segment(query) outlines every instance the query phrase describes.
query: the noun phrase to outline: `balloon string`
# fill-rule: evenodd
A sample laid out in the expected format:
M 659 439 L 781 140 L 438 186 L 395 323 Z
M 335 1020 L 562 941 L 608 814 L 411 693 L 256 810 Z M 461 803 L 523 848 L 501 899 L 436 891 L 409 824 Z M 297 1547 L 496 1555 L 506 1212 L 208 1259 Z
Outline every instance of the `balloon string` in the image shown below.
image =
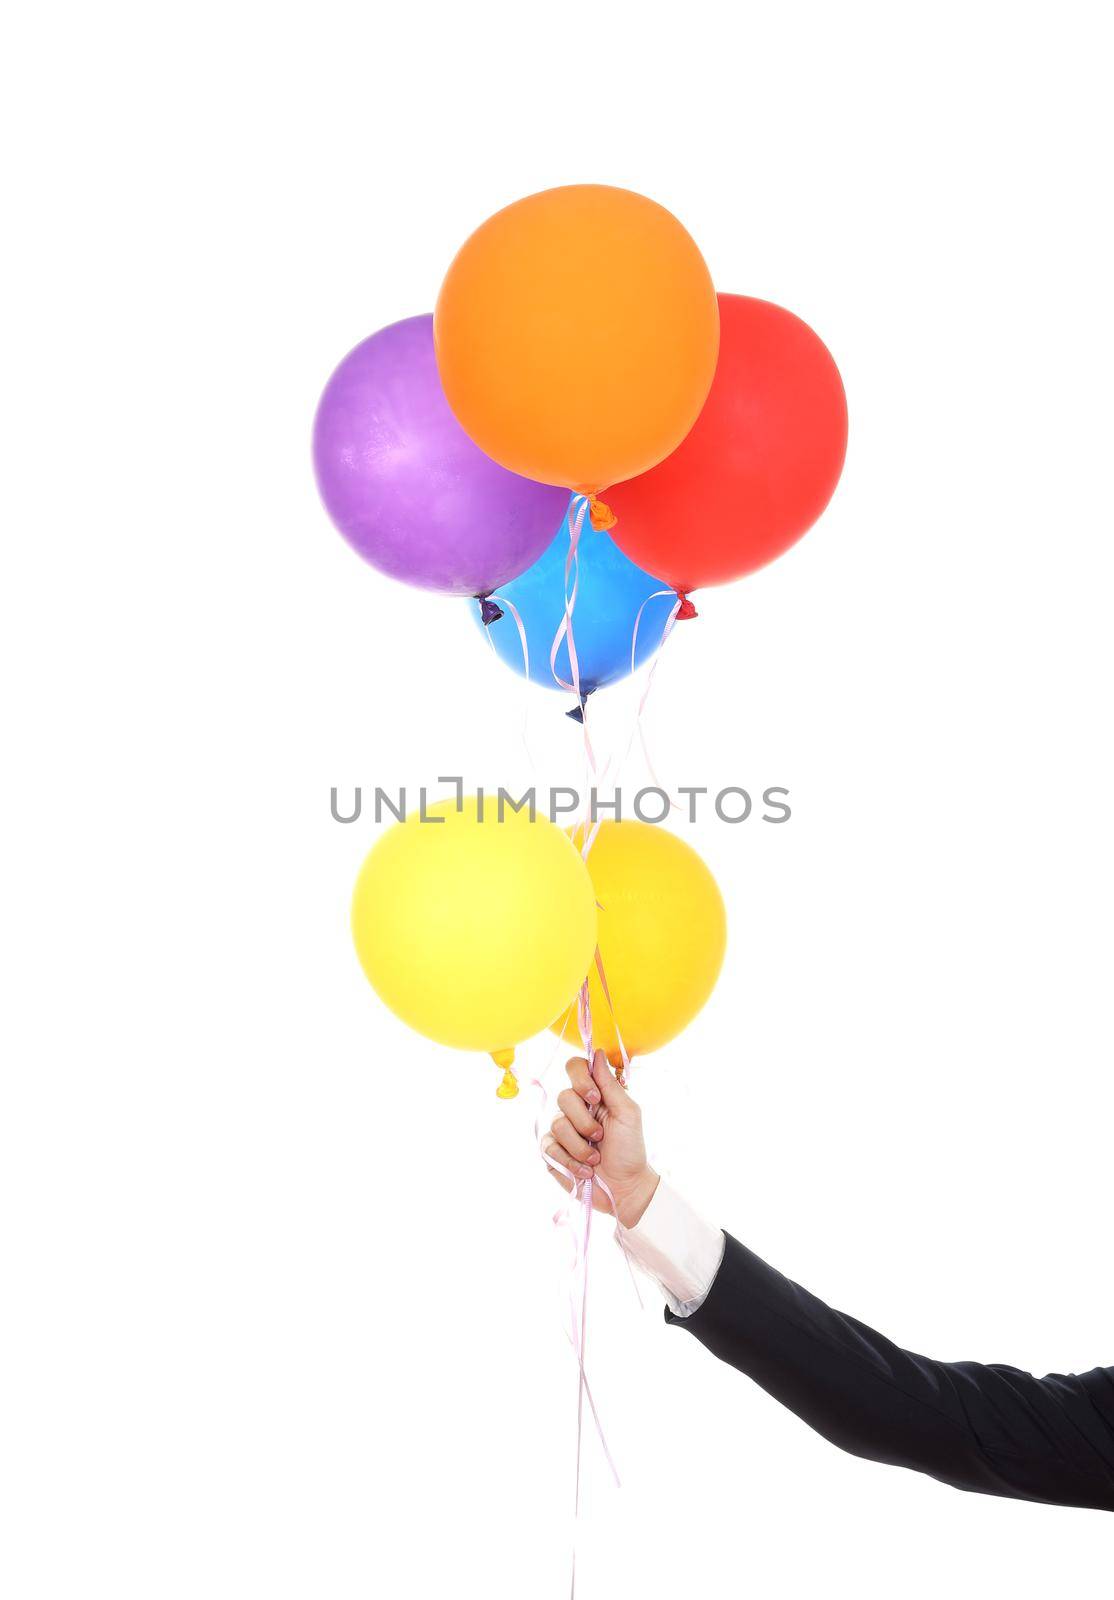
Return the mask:
M 581 1259 L 581 1285 L 578 1347 L 579 1371 L 574 1498 L 574 1531 L 570 1591 L 570 1600 L 575 1600 L 576 1578 L 576 1542 L 575 1533 L 580 1511 L 584 1397 L 585 1393 L 585 1359 L 587 1344 L 587 1319 L 591 1225 L 593 1209 L 593 1190 L 595 1174 L 592 1178 L 579 1180 L 574 1191 L 581 1204 L 583 1220 Z M 578 994 L 577 1017 L 582 1044 L 593 1078 L 595 1068 L 592 1035 L 591 1009 L 588 982 L 586 977 Z M 605 1443 L 604 1448 L 610 1462 L 610 1456 Z
M 622 1065 L 619 1080 L 623 1088 L 627 1087 L 627 1073 L 631 1064 L 631 1059 L 624 1043 L 609 987 L 600 947 L 597 942 L 594 954 L 594 962 L 615 1033 Z M 586 979 L 578 997 L 578 1024 L 590 1064 L 592 1060 L 590 998 L 588 984 Z M 597 818 L 589 828 L 587 822 L 581 826 L 585 837 L 580 852 L 585 863 L 602 825 L 602 819 Z M 602 908 L 597 900 L 597 909 Z
M 579 1200 L 578 1181 L 573 1174 L 550 1157 L 544 1148 L 542 1123 L 548 1116 L 550 1096 L 543 1079 L 551 1072 L 558 1053 L 565 1040 L 565 1031 L 575 1007 L 579 1019 L 582 996 L 587 987 L 586 982 L 559 1022 L 559 1032 L 542 1077 L 530 1078 L 530 1087 L 538 1091 L 539 1101 L 534 1123 L 534 1138 L 544 1162 L 562 1180 L 572 1180 L 573 1186 L 569 1199 L 552 1217 L 557 1227 L 569 1227 L 571 1207 Z M 588 1398 L 602 1446 L 618 1485 L 619 1481 L 598 1417 L 585 1374 L 584 1380 Z M 616 1203 L 610 1187 L 602 1177 L 595 1173 L 594 1180 L 606 1197 L 617 1217 Z M 574 1348 L 579 1350 L 574 1327 L 569 1336 Z M 575 1305 L 575 1282 L 570 1287 L 570 1305 Z M 580 1255 L 577 1249 L 573 1269 L 575 1275 L 579 1266 Z M 606 1110 L 601 1107 L 596 1117 L 606 1118 Z M 624 1244 L 623 1249 L 631 1266 L 629 1254 Z M 584 1000 L 589 1008 L 589 1028 L 590 1024 L 590 1001 Z
M 597 943 L 594 955 L 594 961 L 611 1018 L 621 1059 L 621 1069 L 617 1076 L 622 1087 L 628 1088 L 631 1059 L 624 1042 L 609 987 L 601 951 Z M 645 1309 L 632 1258 L 620 1227 L 616 1233 L 640 1310 Z M 601 1176 L 595 1174 L 595 1180 L 607 1197 L 617 1224 L 619 1220 L 616 1202 L 610 1189 Z M 583 988 L 590 1029 L 591 1023 L 590 1001 L 587 982 Z M 606 1124 L 609 1115 L 605 1106 L 601 1106 L 596 1115 L 601 1124 Z M 589 1060 L 593 1078 L 595 1078 L 594 1054 L 589 1054 Z
M 584 1410 L 586 1402 L 605 1458 L 617 1488 L 622 1487 L 587 1376 L 586 1363 L 591 1228 L 594 1205 L 594 1188 L 598 1185 L 618 1223 L 618 1208 L 612 1189 L 597 1171 L 587 1178 L 578 1178 L 550 1157 L 542 1145 L 542 1122 L 547 1113 L 549 1096 L 543 1080 L 533 1078 L 530 1085 L 539 1091 L 540 1100 L 534 1126 L 535 1138 L 544 1161 L 561 1179 L 573 1181 L 569 1199 L 553 1216 L 554 1225 L 569 1228 L 574 1245 L 569 1281 L 570 1318 L 569 1335 L 577 1363 L 578 1382 L 576 1448 L 574 1486 L 574 1528 L 571 1557 L 570 1600 L 575 1600 L 576 1586 L 577 1528 L 580 1514 L 584 1421 Z M 575 1004 L 580 1040 L 594 1081 L 597 1076 L 589 983 L 586 977 L 573 1004 L 568 1007 L 560 1024 L 560 1033 L 546 1071 L 551 1069 Z M 611 1014 L 623 1065 L 620 1081 L 625 1085 L 630 1058 L 620 1032 L 602 958 L 597 945 L 594 958 L 603 993 Z M 640 1309 L 645 1309 L 629 1251 L 620 1231 L 617 1235 Z M 580 1209 L 582 1220 L 579 1231 L 571 1226 L 573 1210 Z M 603 1105 L 595 1113 L 604 1125 L 609 1115 Z M 586 857 L 595 832 L 583 846 Z
M 553 640 L 550 653 L 550 669 L 556 683 L 574 694 L 582 726 L 585 754 L 590 772 L 597 773 L 597 765 L 589 731 L 587 709 L 587 694 L 582 688 L 573 621 L 579 585 L 579 568 L 578 549 L 585 518 L 592 504 L 585 495 L 573 495 L 565 518 L 569 533 L 569 547 L 566 555 L 564 579 L 565 611 Z M 562 642 L 566 642 L 570 666 L 570 680 L 564 679 L 557 670 L 557 657 Z
M 511 615 L 518 633 L 522 652 L 525 679 L 522 706 L 520 737 L 528 762 L 531 774 L 537 779 L 538 765 L 529 738 L 530 699 L 531 695 L 529 672 L 530 659 L 526 631 L 518 609 L 510 599 L 496 590 L 492 594 L 498 594 L 501 603 Z M 493 625 L 485 624 L 484 631 L 493 656 L 498 657 L 493 635 Z
M 643 603 L 636 617 L 632 634 L 631 655 L 631 673 L 635 672 L 638 632 L 644 610 L 651 600 L 674 595 L 674 603 L 667 618 L 653 656 L 637 706 L 632 731 L 623 759 L 624 766 L 636 735 L 639 739 L 644 759 L 654 786 L 666 795 L 671 811 L 682 809 L 663 786 L 655 769 L 646 738 L 643 716 L 665 642 L 672 632 L 682 610 L 682 602 L 673 590 L 662 589 L 651 594 Z
M 509 611 L 516 626 L 520 641 L 523 659 L 523 672 L 528 681 L 530 676 L 529 652 L 527 636 L 519 611 L 511 600 L 506 595 L 500 595 L 499 598 L 502 605 Z
M 610 1013 L 622 1064 L 622 1069 L 619 1075 L 619 1082 L 625 1089 L 628 1085 L 628 1076 L 631 1060 L 623 1040 L 609 988 L 601 952 L 598 944 L 595 953 L 595 964 L 600 981 L 601 989 Z
M 579 1207 L 582 1215 L 581 1230 L 572 1230 L 575 1254 L 570 1280 L 571 1338 L 578 1366 L 577 1428 L 574 1491 L 574 1524 L 570 1600 L 576 1600 L 576 1528 L 580 1512 L 585 1401 L 589 1408 L 604 1455 L 618 1488 L 620 1482 L 587 1378 L 586 1363 L 590 1241 L 595 1186 L 600 1186 L 618 1223 L 618 1206 L 608 1184 L 596 1171 L 587 1179 L 576 1178 L 542 1150 L 543 1160 L 563 1178 L 573 1177 L 570 1200 L 553 1218 L 557 1225 L 570 1225 L 572 1209 Z M 573 692 L 581 711 L 587 767 L 602 779 L 613 764 L 610 756 L 600 774 L 588 729 L 586 697 L 582 694 L 573 620 L 579 583 L 578 547 L 589 502 L 585 496 L 573 496 L 565 519 L 570 533 L 565 565 L 565 611 L 550 648 L 550 669 L 556 683 Z M 615 1032 L 621 1063 L 620 1084 L 627 1085 L 631 1059 L 620 1030 L 601 952 L 597 944 L 593 960 Z M 586 977 L 576 1000 L 578 1030 L 591 1075 L 596 1077 L 590 992 Z M 587 804 L 581 832 L 581 855 L 586 860 L 602 826 Z M 571 681 L 563 679 L 557 669 L 557 657 L 562 642 L 567 639 Z M 643 1305 L 629 1252 L 620 1232 L 618 1236 L 640 1309 Z M 682 601 L 675 599 L 657 647 L 663 645 L 678 617 Z M 636 663 L 638 631 L 648 599 L 636 615 L 631 644 L 632 673 Z M 548 1099 L 543 1083 L 533 1080 L 543 1097 L 534 1131 L 541 1148 L 540 1124 Z M 639 726 L 656 665 L 654 660 L 635 717 Z M 674 591 L 662 590 L 647 599 L 668 597 Z M 601 1107 L 596 1114 L 601 1123 L 607 1120 L 606 1108 Z M 567 1011 L 561 1030 L 562 1037 L 570 1015 Z M 579 1307 L 574 1298 L 578 1281 Z
M 656 650 L 660 650 L 669 636 L 677 619 L 682 603 L 676 596 L 675 590 L 661 589 L 650 593 L 642 603 L 636 615 L 632 633 L 630 673 L 634 674 L 636 670 L 637 640 L 642 618 L 646 608 L 653 600 L 672 596 L 675 602 L 665 622 Z
M 532 1082 L 542 1096 L 535 1124 L 535 1134 L 544 1160 L 560 1177 L 573 1180 L 569 1202 L 553 1216 L 557 1226 L 570 1225 L 573 1208 L 579 1208 L 582 1216 L 581 1230 L 572 1229 L 574 1256 L 570 1278 L 570 1337 L 577 1360 L 578 1376 L 576 1447 L 574 1486 L 574 1527 L 571 1557 L 570 1600 L 575 1600 L 577 1539 L 581 1497 L 584 1409 L 586 1401 L 604 1454 L 617 1488 L 621 1483 L 587 1378 L 586 1361 L 591 1227 L 596 1184 L 604 1194 L 617 1221 L 617 1204 L 609 1185 L 596 1171 L 587 1178 L 578 1178 L 553 1160 L 541 1145 L 541 1123 L 549 1100 L 544 1084 L 535 1078 Z M 594 1079 L 596 1074 L 589 986 L 585 977 L 575 1001 L 579 1036 Z M 573 1008 L 570 1004 L 560 1025 L 562 1038 Z M 596 1114 L 603 1121 L 607 1116 L 603 1107 Z M 635 1281 L 628 1255 L 628 1266 Z
M 659 655 L 678 618 L 682 604 L 673 590 L 661 589 L 647 596 L 636 615 L 632 632 L 631 655 L 631 673 L 635 673 L 638 633 L 645 607 L 656 598 L 673 597 L 674 603 L 664 623 L 643 687 L 626 747 L 616 765 L 616 784 L 627 764 L 636 734 L 641 740 L 644 757 L 654 784 L 661 790 L 661 784 L 654 769 L 643 729 L 642 716 L 658 665 Z M 590 785 L 586 771 L 585 794 L 582 819 L 578 826 L 583 840 L 581 855 L 586 860 L 602 824 L 602 818 L 593 817 L 589 791 Z M 582 710 L 587 761 L 599 784 L 606 779 L 615 759 L 613 752 L 599 768 L 588 734 L 588 708 L 585 700 Z M 672 811 L 681 809 L 663 788 Z
M 584 496 L 572 496 L 565 518 L 569 533 L 569 545 L 565 560 L 564 577 L 564 613 L 555 634 L 550 651 L 550 667 L 554 680 L 559 686 L 572 691 L 580 698 L 579 670 L 572 627 L 579 577 L 577 551 L 588 502 Z M 567 637 L 571 679 L 567 680 L 558 672 L 556 662 L 561 644 Z M 573 579 L 571 593 L 569 587 L 570 575 Z
M 593 1172 L 590 1178 L 579 1181 L 576 1192 L 582 1190 L 581 1201 L 584 1212 L 581 1307 L 580 1315 L 579 1356 L 581 1379 L 578 1395 L 577 1446 L 574 1507 L 574 1519 L 579 1516 L 583 1404 L 587 1386 L 584 1364 L 587 1329 L 589 1250 L 594 1186 L 598 1185 L 604 1194 L 618 1224 L 617 1204 L 609 1186 L 598 1172 Z M 593 1043 L 593 1028 L 589 982 L 586 977 L 577 997 L 577 1020 L 582 1044 L 592 1078 L 596 1079 L 597 1068 Z M 597 945 L 595 963 L 615 1028 L 623 1065 L 620 1081 L 625 1086 L 630 1059 L 620 1034 L 611 999 L 601 954 Z M 642 1303 L 625 1243 L 620 1232 L 618 1236 L 628 1263 L 640 1307 Z M 619 1480 L 601 1429 L 600 1438 L 618 1488 Z M 606 1108 L 601 1108 L 596 1117 L 605 1125 L 607 1118 Z M 575 1595 L 575 1545 L 574 1541 L 572 1591 Z M 589 1392 L 588 1398 L 595 1416 L 595 1409 Z
M 621 1481 L 605 1435 L 586 1372 L 586 1329 L 590 1233 L 593 1183 L 598 1184 L 616 1216 L 617 1206 L 609 1185 L 596 1173 L 592 1179 L 578 1179 L 549 1155 L 542 1145 L 542 1124 L 548 1113 L 549 1095 L 543 1079 L 531 1078 L 530 1083 L 540 1096 L 534 1126 L 535 1139 L 544 1162 L 564 1181 L 571 1179 L 573 1186 L 568 1201 L 554 1214 L 553 1221 L 558 1228 L 569 1228 L 573 1245 L 569 1282 L 569 1338 L 577 1361 L 579 1386 L 578 1391 L 577 1443 L 574 1509 L 579 1512 L 583 1421 L 583 1407 L 586 1400 L 605 1457 L 617 1487 L 621 1487 Z M 560 1025 L 560 1032 L 546 1070 L 550 1071 L 564 1037 L 564 1033 L 575 1005 L 582 1039 L 591 1059 L 591 1031 L 590 1008 L 585 981 L 575 1001 L 568 1007 Z M 582 1211 L 583 1221 L 579 1231 L 571 1226 L 573 1210 Z
M 595 1408 L 595 1402 L 584 1362 L 584 1346 L 579 1337 L 576 1316 L 576 1288 L 584 1259 L 584 1252 L 575 1229 L 571 1229 L 573 1250 L 568 1281 L 568 1320 L 567 1337 L 576 1356 L 576 1363 L 584 1385 L 584 1393 L 605 1458 L 617 1488 L 621 1488 L 618 1471 L 605 1436 L 599 1412 Z M 562 1179 L 570 1178 L 567 1168 L 554 1161 L 541 1146 L 541 1123 L 549 1105 L 549 1094 L 541 1078 L 531 1078 L 530 1084 L 541 1096 L 535 1121 L 535 1137 L 544 1162 Z M 554 1212 L 554 1227 L 570 1227 L 572 1206 L 579 1205 L 579 1184 L 573 1178 L 573 1188 L 567 1203 Z M 600 1187 L 608 1196 L 611 1206 L 616 1206 L 609 1187 L 599 1178 Z M 562 1031 L 573 1009 L 570 1005 L 562 1023 Z M 563 1041 L 559 1037 L 557 1049 Z M 638 1302 L 642 1305 L 642 1295 Z

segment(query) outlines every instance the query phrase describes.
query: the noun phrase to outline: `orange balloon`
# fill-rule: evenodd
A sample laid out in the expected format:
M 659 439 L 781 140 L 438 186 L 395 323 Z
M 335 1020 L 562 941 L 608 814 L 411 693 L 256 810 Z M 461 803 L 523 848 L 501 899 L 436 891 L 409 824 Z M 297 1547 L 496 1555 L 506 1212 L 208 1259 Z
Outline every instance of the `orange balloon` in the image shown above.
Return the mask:
M 491 458 L 520 475 L 590 494 L 646 471 L 675 450 L 700 413 L 715 371 L 719 337 L 718 307 L 709 270 L 688 232 L 663 206 L 631 191 L 599 185 L 574 185 L 545 191 L 514 203 L 487 220 L 466 242 L 449 268 L 435 308 L 434 335 L 439 371 L 449 404 L 467 433 Z

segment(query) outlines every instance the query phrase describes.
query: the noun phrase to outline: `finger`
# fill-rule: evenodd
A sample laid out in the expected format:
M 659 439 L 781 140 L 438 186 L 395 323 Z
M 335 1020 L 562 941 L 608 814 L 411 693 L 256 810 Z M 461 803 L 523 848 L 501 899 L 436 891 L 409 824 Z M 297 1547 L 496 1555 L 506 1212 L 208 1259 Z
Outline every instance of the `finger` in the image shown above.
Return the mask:
M 611 1114 L 630 1114 L 638 1111 L 637 1104 L 619 1082 L 611 1068 L 603 1050 L 596 1050 L 593 1060 L 593 1076 L 602 1096 L 603 1104 Z
M 560 1152 L 554 1141 L 548 1135 L 543 1139 L 541 1147 L 547 1169 L 552 1176 L 567 1192 L 571 1192 L 574 1186 L 574 1181 L 570 1172 L 562 1169 L 565 1163 L 560 1160 Z
M 580 1135 L 566 1116 L 561 1116 L 555 1120 L 551 1126 L 551 1132 L 554 1138 L 573 1159 L 577 1163 L 582 1165 L 599 1163 L 600 1153 Z
M 590 1072 L 588 1062 L 583 1058 L 574 1058 L 567 1061 L 566 1070 L 573 1088 L 578 1092 L 589 1106 L 599 1105 L 601 1099 L 601 1093 Z
M 542 1151 L 548 1159 L 546 1164 L 548 1169 L 559 1183 L 570 1192 L 575 1178 L 592 1177 L 592 1169 L 577 1162 L 551 1135 L 546 1134 L 542 1142 Z M 564 1170 L 558 1171 L 551 1163 L 555 1163 Z
M 595 1119 L 578 1091 L 570 1088 L 561 1092 L 558 1097 L 558 1104 L 576 1130 L 586 1139 L 599 1141 L 603 1136 L 603 1128 Z

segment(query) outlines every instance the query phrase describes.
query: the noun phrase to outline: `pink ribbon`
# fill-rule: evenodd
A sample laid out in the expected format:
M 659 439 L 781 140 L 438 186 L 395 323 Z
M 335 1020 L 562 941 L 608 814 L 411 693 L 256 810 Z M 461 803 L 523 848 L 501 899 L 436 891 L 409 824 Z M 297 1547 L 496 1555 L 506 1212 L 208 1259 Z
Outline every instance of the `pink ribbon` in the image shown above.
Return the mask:
M 596 1174 L 590 1179 L 579 1178 L 554 1160 L 544 1149 L 542 1124 L 548 1113 L 549 1094 L 542 1079 L 533 1078 L 530 1085 L 539 1092 L 540 1098 L 534 1126 L 535 1139 L 545 1164 L 564 1181 L 571 1180 L 573 1185 L 568 1202 L 553 1215 L 554 1226 L 569 1229 L 573 1245 L 573 1259 L 570 1272 L 569 1295 L 570 1318 L 568 1336 L 576 1356 L 579 1376 L 575 1508 L 578 1513 L 579 1505 L 583 1418 L 583 1403 L 587 1400 L 603 1452 L 618 1488 L 621 1484 L 588 1381 L 585 1362 L 588 1269 L 593 1183 L 598 1183 L 615 1212 L 616 1208 L 613 1194 L 606 1182 Z M 590 1007 L 586 981 L 577 997 L 578 1022 L 585 1016 L 590 1037 Z M 580 1234 L 572 1226 L 572 1211 L 581 1209 L 583 1222 Z M 571 1004 L 561 1022 L 561 1035 L 553 1053 L 556 1057 L 572 1008 Z M 580 1288 L 578 1311 L 577 1302 L 578 1284 Z
M 681 809 L 661 783 L 652 760 L 646 738 L 643 715 L 659 662 L 661 650 L 674 627 L 682 607 L 682 601 L 676 598 L 665 624 L 659 642 L 648 672 L 635 716 L 635 727 L 645 762 L 654 786 L 667 795 L 671 811 Z M 670 590 L 660 590 L 648 597 L 639 611 L 632 636 L 631 669 L 634 672 L 638 629 L 643 610 L 650 600 L 674 593 Z
M 569 534 L 569 546 L 565 563 L 565 606 L 564 615 L 556 631 L 550 650 L 550 669 L 555 682 L 574 694 L 580 710 L 586 759 L 592 774 L 598 772 L 588 725 L 587 697 L 582 690 L 573 622 L 579 582 L 578 548 L 589 503 L 588 496 L 573 495 L 566 517 Z M 565 680 L 557 670 L 557 658 L 562 641 L 567 641 L 570 669 L 570 680 Z
M 628 1087 L 628 1074 L 631 1063 L 630 1058 L 622 1038 L 615 1009 L 611 997 L 600 949 L 597 944 L 595 955 L 595 963 L 603 994 L 608 1007 L 614 1029 L 622 1063 L 622 1070 L 618 1076 L 621 1087 Z
M 554 1214 L 554 1225 L 568 1228 L 574 1245 L 569 1284 L 569 1336 L 578 1367 L 577 1431 L 574 1494 L 574 1522 L 579 1519 L 585 1402 L 589 1409 L 603 1453 L 617 1488 L 622 1486 L 587 1377 L 586 1359 L 590 1245 L 594 1187 L 598 1185 L 617 1220 L 617 1205 L 609 1184 L 595 1171 L 590 1178 L 581 1178 L 561 1166 L 544 1150 L 542 1124 L 547 1115 L 549 1098 L 544 1082 L 534 1077 L 530 1085 L 539 1091 L 540 1101 L 533 1131 L 544 1161 L 563 1180 L 573 1182 L 568 1202 Z M 592 1019 L 589 986 L 586 978 L 574 1003 L 581 1042 L 594 1079 L 596 1074 L 592 1037 Z M 574 1538 L 571 1562 L 570 1600 L 576 1600 L 576 1543 Z M 641 1308 L 642 1302 L 627 1248 L 619 1237 Z M 573 1009 L 571 1004 L 561 1021 L 560 1037 L 549 1064 L 550 1068 Z M 595 958 L 610 1008 L 611 1003 L 598 949 Z M 580 1212 L 581 1222 L 579 1229 L 572 1226 L 573 1212 Z M 596 1114 L 601 1123 L 606 1121 L 606 1108 L 601 1106 Z M 620 1045 L 625 1066 L 630 1061 L 624 1047 Z
M 550 668 L 555 681 L 562 687 L 572 690 L 580 701 L 580 688 L 579 669 L 572 626 L 579 577 L 577 551 L 588 504 L 587 496 L 573 495 L 565 518 L 569 531 L 569 546 L 565 563 L 565 607 L 564 616 L 555 634 L 550 653 Z M 561 642 L 567 638 L 571 681 L 567 681 L 557 672 L 556 662 Z M 573 579 L 571 594 L 569 587 L 570 575 Z
M 601 1423 L 586 1373 L 589 1260 L 594 1191 L 598 1184 L 618 1222 L 617 1204 L 611 1189 L 597 1171 L 585 1179 L 570 1173 L 541 1149 L 541 1124 L 548 1106 L 548 1094 L 541 1080 L 531 1080 L 542 1096 L 534 1133 L 546 1164 L 564 1180 L 572 1180 L 569 1202 L 553 1216 L 556 1225 L 570 1228 L 575 1256 L 570 1276 L 570 1338 L 578 1366 L 577 1434 L 573 1520 L 579 1518 L 585 1401 L 589 1408 L 605 1458 L 618 1488 L 621 1484 Z M 589 735 L 586 702 L 582 696 L 574 630 L 574 617 L 579 577 L 577 551 L 589 502 L 586 496 L 573 496 L 568 510 L 569 547 L 565 564 L 565 612 L 550 649 L 550 669 L 556 683 L 574 693 L 582 710 L 585 754 L 590 771 L 601 779 L 611 767 L 610 757 L 600 774 Z M 596 1076 L 589 983 L 585 978 L 576 1000 L 578 1030 L 592 1077 Z M 626 1087 L 631 1060 L 621 1033 L 600 950 L 597 945 L 593 960 L 612 1021 L 622 1064 L 619 1082 Z M 642 732 L 642 716 L 658 661 L 655 654 L 637 709 L 636 726 L 651 775 L 659 786 Z M 581 828 L 581 855 L 586 860 L 602 825 L 587 809 Z M 639 627 L 648 601 L 674 593 L 664 589 L 649 596 L 638 611 L 632 633 L 631 670 L 635 670 Z M 567 639 L 571 682 L 561 678 L 556 665 L 561 642 Z M 682 605 L 676 598 L 659 639 L 659 650 L 673 629 Z M 620 1232 L 618 1236 L 640 1307 L 642 1302 L 630 1256 Z M 576 1547 L 574 1539 L 569 1600 L 576 1600 Z M 572 1227 L 572 1214 L 579 1208 L 582 1220 L 579 1230 Z M 606 1106 L 596 1110 L 597 1120 L 607 1122 Z M 516 615 L 524 654 L 526 660 L 525 633 Z M 571 1005 L 561 1025 L 562 1038 L 571 1012 Z
M 527 636 L 519 611 L 514 604 L 506 595 L 500 594 L 499 598 L 502 605 L 509 611 L 516 626 L 520 641 L 523 659 L 523 669 L 525 677 L 529 681 L 529 652 Z
M 660 650 L 675 624 L 681 607 L 681 601 L 676 598 L 674 590 L 664 589 L 652 593 L 644 600 L 637 613 L 632 633 L 631 656 L 631 665 L 630 670 L 633 676 L 636 669 L 637 637 L 643 614 L 648 604 L 655 599 L 674 595 L 675 603 L 668 616 L 656 649 Z

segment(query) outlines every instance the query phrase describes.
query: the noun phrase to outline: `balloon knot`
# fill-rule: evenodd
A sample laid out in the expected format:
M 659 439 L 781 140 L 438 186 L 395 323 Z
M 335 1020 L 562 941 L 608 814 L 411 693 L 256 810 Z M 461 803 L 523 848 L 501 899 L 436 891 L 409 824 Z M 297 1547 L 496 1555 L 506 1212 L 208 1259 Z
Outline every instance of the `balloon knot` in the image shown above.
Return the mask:
M 567 712 L 565 716 L 583 726 L 584 717 L 588 696 L 594 692 L 591 686 L 581 691 L 578 705 Z
M 496 1066 L 503 1069 L 503 1078 L 496 1092 L 499 1098 L 508 1099 L 516 1097 L 519 1091 L 518 1084 L 513 1068 L 515 1052 L 512 1046 L 489 1052 Z
M 689 620 L 699 615 L 695 606 L 686 591 L 677 590 L 680 605 L 677 614 L 677 621 Z
M 479 600 L 481 621 L 485 627 L 501 619 L 505 613 L 496 603 L 485 594 L 475 597 Z
M 594 496 L 589 496 L 589 513 L 591 525 L 595 531 L 607 531 L 615 526 L 618 520 L 616 515 L 609 506 Z

